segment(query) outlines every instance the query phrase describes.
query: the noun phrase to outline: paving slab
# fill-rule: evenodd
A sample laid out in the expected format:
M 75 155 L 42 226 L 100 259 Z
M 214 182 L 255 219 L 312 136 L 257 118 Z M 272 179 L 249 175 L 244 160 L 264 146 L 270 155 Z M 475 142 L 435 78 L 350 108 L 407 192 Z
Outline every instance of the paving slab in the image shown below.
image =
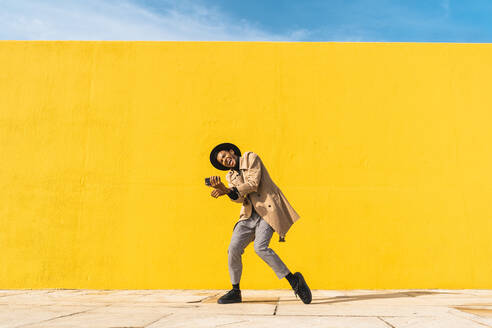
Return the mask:
M 22 326 L 24 328 L 50 328 L 54 327 L 87 328 L 127 327 L 145 327 L 170 314 L 147 313 L 134 313 L 130 312 L 122 314 L 123 313 L 94 313 L 86 312 L 53 319 L 33 324 Z
M 427 291 L 436 291 L 442 293 L 459 293 L 463 294 L 480 295 L 487 295 L 492 296 L 492 290 L 490 289 L 461 289 L 457 290 L 437 289 L 424 289 Z
M 210 314 L 218 315 L 218 314 L 241 315 L 271 315 L 275 312 L 276 304 L 260 303 L 221 304 L 213 303 L 203 303 L 199 304 L 191 303 L 168 303 L 155 303 L 115 304 L 105 307 L 95 308 L 92 312 L 109 312 L 116 313 L 139 312 L 148 312 L 181 313 Z
M 80 306 L 75 306 L 65 307 L 61 309 L 60 308 L 44 307 L 34 307 L 27 305 L 11 304 L 13 305 L 0 305 L 0 328 L 15 327 L 42 322 L 87 311 L 94 307 Z
M 208 297 L 211 297 L 219 293 L 219 291 L 193 290 L 173 290 L 168 292 L 166 291 L 161 290 L 157 291 L 154 291 L 146 295 L 141 296 L 135 300 L 141 302 L 195 302 L 199 302 Z
M 450 309 L 449 313 L 453 315 L 458 317 L 467 319 L 481 324 L 488 327 L 492 327 L 492 308 L 488 307 L 485 310 L 481 307 L 466 307 L 466 309 L 462 307 L 458 307 Z
M 186 315 L 180 314 L 176 314 L 161 319 L 148 326 L 148 328 L 182 328 L 186 327 L 203 328 L 215 327 L 236 328 L 261 328 L 284 327 L 309 328 L 388 328 L 389 326 L 379 319 L 375 317 L 365 318 L 343 317 L 318 317 L 314 316 L 310 317 L 282 316 L 283 317 L 273 316 L 260 316 L 204 315 L 198 316 L 191 314 Z
M 84 290 L 77 291 L 56 290 L 35 292 L 9 293 L 0 297 L 0 304 L 9 304 L 56 305 L 64 304 L 69 305 L 79 304 L 89 305 L 100 304 L 102 305 L 115 303 L 156 302 L 185 302 L 200 301 L 208 296 L 213 295 L 217 293 L 198 291 L 141 291 L 137 292 L 125 290 L 126 291 L 106 291 Z
M 383 305 L 368 305 L 346 304 L 312 304 L 301 306 L 294 304 L 284 304 L 280 303 L 276 312 L 277 315 L 332 315 L 355 316 L 411 316 L 415 317 L 428 316 L 434 316 L 447 313 L 448 307 L 427 306 L 415 307 L 416 306 Z
M 377 293 L 352 293 L 352 295 L 324 296 L 314 291 L 312 291 L 313 299 L 312 304 L 334 304 L 351 303 L 361 305 L 365 304 L 367 305 L 386 304 L 390 303 L 394 305 L 444 305 L 448 306 L 455 305 L 463 305 L 475 302 L 480 302 L 484 304 L 492 303 L 492 297 L 485 295 L 473 295 L 457 293 L 444 293 L 420 291 L 416 292 L 392 291 L 381 291 Z M 281 302 L 294 300 L 295 298 L 287 296 L 288 297 L 281 297 Z
M 89 292 L 60 291 L 52 290 L 53 291 L 31 292 L 19 294 L 14 294 L 0 297 L 0 304 L 28 304 L 37 305 L 41 304 L 48 305 L 54 305 L 64 301 L 68 304 L 76 303 L 77 304 L 83 303 L 90 304 L 99 303 L 106 304 L 110 304 L 116 301 L 121 301 L 125 300 L 130 301 L 142 296 L 128 295 L 120 295 L 116 292 L 95 291 Z
M 477 304 L 478 300 L 473 298 L 466 298 L 438 299 L 440 298 L 432 299 L 405 299 L 383 300 L 378 299 L 366 300 L 359 300 L 343 299 L 332 301 L 326 301 L 332 304 L 341 304 L 374 305 L 382 305 L 386 304 L 406 306 L 440 306 L 453 307 L 458 306 L 481 305 L 485 305 L 490 304 L 490 300 L 486 300 L 482 303 L 478 303 Z M 318 300 L 313 300 L 312 304 L 321 303 L 323 301 Z
M 222 314 L 237 315 L 274 315 L 277 305 L 269 302 L 261 302 L 259 303 L 246 303 L 224 304 L 211 303 L 207 304 L 200 304 L 199 307 L 193 310 L 196 313 Z M 179 309 L 175 312 L 184 312 Z
M 430 317 L 432 318 L 424 317 L 383 317 L 383 319 L 392 326 L 389 327 L 400 328 L 484 328 L 483 324 L 470 320 L 453 316 L 440 316 L 438 317 Z
M 27 293 L 30 291 L 28 290 L 0 290 L 0 297 L 6 296 L 17 295 Z
M 292 290 L 242 290 L 243 302 L 234 304 L 217 304 L 217 299 L 228 290 L 94 290 L 52 289 L 48 290 L 0 290 L 0 328 L 18 328 L 65 327 L 69 328 L 136 327 L 245 327 L 253 328 L 278 326 L 287 327 L 372 327 L 376 328 L 427 327 L 463 328 L 492 327 L 492 291 L 486 290 L 312 290 L 313 302 L 307 305 L 296 298 Z

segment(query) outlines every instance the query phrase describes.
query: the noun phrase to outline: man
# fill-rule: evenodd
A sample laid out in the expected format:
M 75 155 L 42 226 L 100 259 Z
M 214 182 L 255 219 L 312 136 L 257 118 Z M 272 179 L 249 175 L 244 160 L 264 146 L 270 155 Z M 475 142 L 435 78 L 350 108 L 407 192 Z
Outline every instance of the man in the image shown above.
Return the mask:
M 254 250 L 274 271 L 279 279 L 286 278 L 295 292 L 305 304 L 309 304 L 312 299 L 311 291 L 300 272 L 292 273 L 273 250 L 268 247 L 274 231 L 278 233 L 280 237 L 279 241 L 285 241 L 285 235 L 293 223 L 298 220 L 299 216 L 289 203 L 284 195 L 271 179 L 260 157 L 255 152 L 246 152 L 242 156 L 238 147 L 230 143 L 223 143 L 216 146 L 210 153 L 210 160 L 213 166 L 219 170 L 228 171 L 226 178 L 229 188 L 222 183 L 219 176 L 210 176 L 210 184 L 213 189 L 211 196 L 215 198 L 226 195 L 233 201 L 242 204 L 239 220 L 234 226 L 231 240 L 228 250 L 228 259 L 229 273 L 233 288 L 217 300 L 221 304 L 242 302 L 239 284 L 242 272 L 242 262 L 241 257 L 246 246 L 254 239 Z

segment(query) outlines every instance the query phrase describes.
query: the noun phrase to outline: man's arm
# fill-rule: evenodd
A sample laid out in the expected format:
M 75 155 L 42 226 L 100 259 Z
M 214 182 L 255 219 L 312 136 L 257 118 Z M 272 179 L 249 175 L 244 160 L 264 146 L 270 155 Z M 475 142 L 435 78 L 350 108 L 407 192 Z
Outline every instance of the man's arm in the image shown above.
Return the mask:
M 260 183 L 262 171 L 261 173 L 261 160 L 256 153 L 251 152 L 248 156 L 249 159 L 247 169 L 244 173 L 244 178 L 245 182 L 237 186 L 237 189 L 240 197 L 244 197 L 248 194 L 252 192 L 256 192 Z

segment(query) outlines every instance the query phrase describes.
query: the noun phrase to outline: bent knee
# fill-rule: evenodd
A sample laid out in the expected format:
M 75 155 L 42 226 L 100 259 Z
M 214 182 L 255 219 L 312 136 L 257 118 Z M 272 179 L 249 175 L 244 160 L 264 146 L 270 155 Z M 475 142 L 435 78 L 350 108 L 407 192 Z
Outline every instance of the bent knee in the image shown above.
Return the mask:
M 267 247 L 263 246 L 257 246 L 259 247 L 254 247 L 254 252 L 255 250 L 256 254 L 260 255 L 268 253 L 271 249 Z
M 240 246 L 242 245 L 236 244 L 230 244 L 228 248 L 228 254 L 241 254 L 244 252 L 244 248 Z

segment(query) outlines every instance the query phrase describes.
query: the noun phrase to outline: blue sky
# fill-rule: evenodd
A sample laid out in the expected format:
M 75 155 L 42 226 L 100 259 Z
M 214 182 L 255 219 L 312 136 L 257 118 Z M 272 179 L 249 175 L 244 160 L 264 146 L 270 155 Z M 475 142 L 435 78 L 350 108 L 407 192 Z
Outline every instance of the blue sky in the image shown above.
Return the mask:
M 432 0 L 422 1 L 370 0 L 300 0 L 296 1 L 284 0 L 178 0 L 84 0 L 76 1 L 64 0 L 0 0 L 0 39 L 5 40 L 162 40 L 201 41 L 346 41 L 369 42 L 492 42 L 492 0 Z

